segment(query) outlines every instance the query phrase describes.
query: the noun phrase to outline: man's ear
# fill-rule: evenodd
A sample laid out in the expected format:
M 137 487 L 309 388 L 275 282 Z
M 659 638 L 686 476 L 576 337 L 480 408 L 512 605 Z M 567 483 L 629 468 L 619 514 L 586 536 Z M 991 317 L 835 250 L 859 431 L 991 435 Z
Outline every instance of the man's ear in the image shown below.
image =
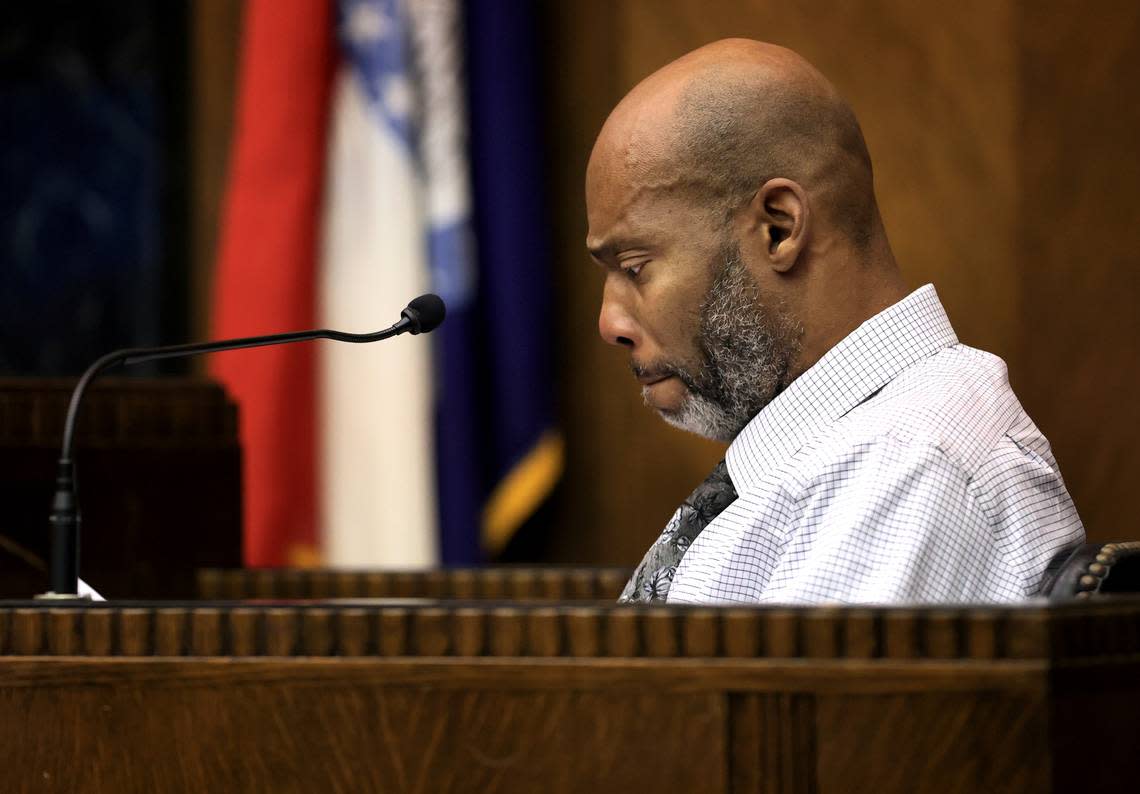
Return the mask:
M 797 182 L 784 178 L 776 178 L 768 181 L 756 191 L 746 210 L 748 235 L 753 241 L 753 253 L 777 272 L 788 272 L 797 262 L 806 247 L 810 220 L 810 212 L 806 192 Z

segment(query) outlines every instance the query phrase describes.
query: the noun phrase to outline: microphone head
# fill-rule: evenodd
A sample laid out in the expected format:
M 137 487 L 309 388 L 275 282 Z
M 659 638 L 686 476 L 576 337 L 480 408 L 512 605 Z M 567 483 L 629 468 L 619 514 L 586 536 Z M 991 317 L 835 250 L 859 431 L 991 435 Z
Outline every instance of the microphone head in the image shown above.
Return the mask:
M 446 313 L 445 304 L 439 296 L 428 293 L 420 296 L 412 300 L 402 312 L 402 316 L 410 322 L 410 333 L 415 334 L 431 332 L 443 322 Z

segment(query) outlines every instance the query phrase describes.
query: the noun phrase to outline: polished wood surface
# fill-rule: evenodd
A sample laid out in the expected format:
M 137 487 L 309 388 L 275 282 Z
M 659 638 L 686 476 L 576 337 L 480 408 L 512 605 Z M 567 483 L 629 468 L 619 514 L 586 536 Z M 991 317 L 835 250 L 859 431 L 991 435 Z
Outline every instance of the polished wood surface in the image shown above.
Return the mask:
M 1000 792 L 1123 791 L 1140 739 L 1131 721 L 1140 705 L 1140 600 L 1102 600 L 1058 606 L 916 609 L 844 608 L 630 608 L 611 605 L 429 602 L 185 603 L 51 607 L 0 603 L 0 790 L 33 792 L 53 783 L 72 791 L 156 792 L 198 790 L 473 792 L 683 791 L 688 792 Z

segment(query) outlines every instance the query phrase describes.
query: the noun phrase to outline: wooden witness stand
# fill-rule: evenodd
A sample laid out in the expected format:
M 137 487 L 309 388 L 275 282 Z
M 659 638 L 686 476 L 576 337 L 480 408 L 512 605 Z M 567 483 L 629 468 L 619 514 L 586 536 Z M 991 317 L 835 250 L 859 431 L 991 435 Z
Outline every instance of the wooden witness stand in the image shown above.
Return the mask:
M 571 579 L 600 588 L 611 578 L 576 572 L 545 574 L 546 590 L 532 589 L 529 601 L 363 600 L 102 604 L 67 609 L 26 602 L 0 603 L 0 791 L 629 792 L 841 793 L 1130 791 L 1140 739 L 1140 599 L 1128 598 L 990 608 L 632 608 L 599 601 L 543 600 L 545 592 L 572 599 Z M 455 587 L 455 576 L 386 577 L 250 573 L 246 585 L 341 586 Z M 469 571 L 457 577 L 476 589 L 469 597 L 544 580 L 542 573 L 491 573 L 488 587 Z M 241 575 L 206 574 L 203 586 L 242 587 Z

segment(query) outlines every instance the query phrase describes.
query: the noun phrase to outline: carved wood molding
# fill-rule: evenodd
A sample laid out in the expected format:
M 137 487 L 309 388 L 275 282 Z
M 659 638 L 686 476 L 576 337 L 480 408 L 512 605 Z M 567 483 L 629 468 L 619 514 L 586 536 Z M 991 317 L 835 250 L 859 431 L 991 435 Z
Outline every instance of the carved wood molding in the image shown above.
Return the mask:
M 301 569 L 206 569 L 198 571 L 198 594 L 201 599 L 232 599 L 426 598 L 431 599 L 545 601 L 615 601 L 633 571 L 627 568 L 543 566 L 539 567 L 462 568 L 408 571 Z
M 303 657 L 602 657 L 609 658 L 794 659 L 902 662 L 1023 660 L 1060 661 L 1104 657 L 1133 658 L 1140 653 L 1140 599 L 1094 604 L 977 608 L 684 608 L 526 603 L 463 603 L 335 604 L 211 604 L 61 607 L 0 605 L 0 655 L 14 656 Z

